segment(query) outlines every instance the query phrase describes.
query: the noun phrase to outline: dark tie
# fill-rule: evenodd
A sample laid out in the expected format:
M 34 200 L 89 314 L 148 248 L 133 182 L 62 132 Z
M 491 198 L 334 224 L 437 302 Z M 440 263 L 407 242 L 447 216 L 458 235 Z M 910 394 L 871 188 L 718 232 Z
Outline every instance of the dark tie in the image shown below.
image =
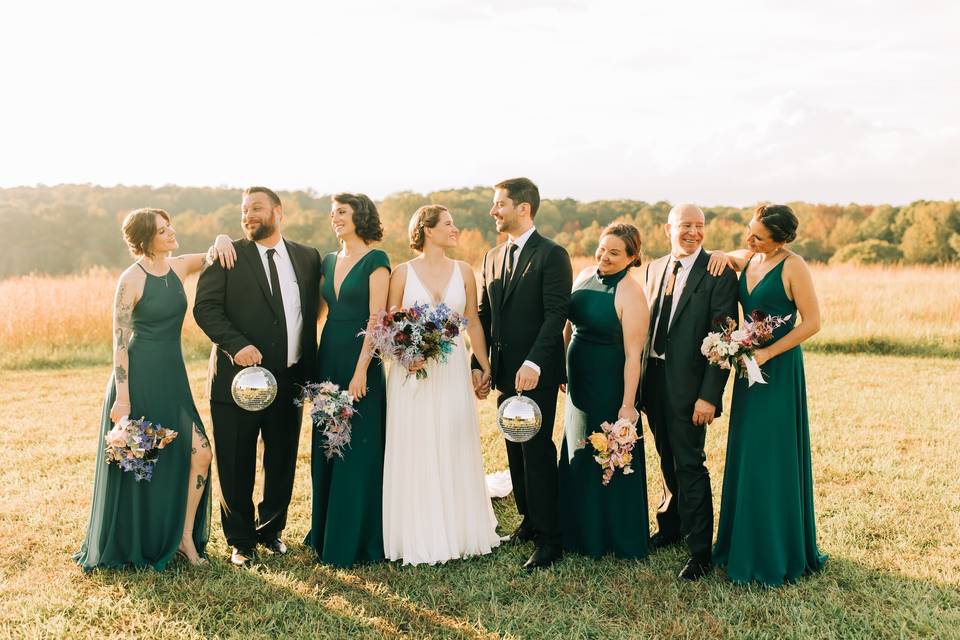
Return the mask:
M 658 317 L 659 319 L 656 333 L 654 338 L 653 349 L 655 353 L 662 356 L 665 355 L 666 344 L 670 318 L 673 302 L 673 292 L 677 274 L 681 267 L 681 263 L 678 260 L 674 262 L 674 267 L 667 279 L 664 289 Z
M 519 245 L 511 242 L 509 246 L 503 272 L 504 291 L 509 284 L 513 274 L 514 268 L 514 258 Z
M 285 318 L 282 295 L 278 270 L 275 261 L 276 250 L 272 248 L 266 251 L 268 259 L 269 270 L 271 289 L 273 299 L 282 316 Z

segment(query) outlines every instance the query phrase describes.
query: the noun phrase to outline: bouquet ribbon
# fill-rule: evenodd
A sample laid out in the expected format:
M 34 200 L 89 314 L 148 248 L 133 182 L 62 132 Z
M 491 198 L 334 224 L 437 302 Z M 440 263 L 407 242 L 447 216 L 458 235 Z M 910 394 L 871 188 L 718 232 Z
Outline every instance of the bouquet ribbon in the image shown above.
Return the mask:
M 748 387 L 753 385 L 755 383 L 766 384 L 760 367 L 754 356 L 744 357 L 744 362 L 746 369 L 748 381 Z

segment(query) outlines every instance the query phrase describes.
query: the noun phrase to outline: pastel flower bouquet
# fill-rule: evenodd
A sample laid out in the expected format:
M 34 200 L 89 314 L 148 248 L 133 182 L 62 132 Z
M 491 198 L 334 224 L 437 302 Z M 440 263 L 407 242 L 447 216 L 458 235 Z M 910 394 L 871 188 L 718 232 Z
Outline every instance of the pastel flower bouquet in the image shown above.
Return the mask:
M 762 371 L 754 356 L 755 350 L 771 340 L 775 329 L 787 323 L 792 316 L 772 316 L 760 310 L 755 310 L 744 320 L 742 328 L 737 328 L 737 322 L 729 317 L 717 320 L 717 331 L 711 332 L 705 337 L 701 346 L 701 352 L 707 359 L 710 364 L 725 369 L 735 369 L 739 377 L 748 379 L 748 387 L 755 383 L 766 384 Z
M 596 451 L 595 460 L 603 468 L 602 482 L 604 486 L 608 485 L 617 469 L 621 469 L 624 475 L 632 474 L 632 452 L 635 444 L 642 436 L 638 434 L 636 424 L 626 419 L 619 419 L 613 423 L 607 422 L 600 423 L 601 431 L 592 433 L 587 439 Z
M 322 445 L 327 459 L 331 459 L 336 456 L 342 459 L 344 455 L 344 449 L 351 444 L 351 419 L 356 413 L 352 396 L 333 382 L 327 381 L 320 383 L 306 383 L 300 395 L 294 402 L 297 406 L 303 406 L 308 400 L 311 404 L 310 416 L 314 427 L 320 431 L 323 437 Z
M 153 470 L 161 450 L 178 436 L 177 432 L 149 422 L 143 417 L 134 421 L 125 416 L 104 436 L 106 447 L 105 451 L 107 464 L 114 463 L 124 472 L 133 472 L 136 481 L 145 480 L 149 482 L 152 478 Z
M 445 362 L 455 345 L 455 340 L 467 326 L 467 321 L 462 314 L 457 313 L 442 303 L 438 305 L 417 304 L 407 308 L 393 309 L 388 312 L 381 312 L 376 324 L 370 329 L 361 333 L 369 336 L 374 350 L 381 359 L 390 359 L 406 369 L 418 364 L 432 361 Z M 427 377 L 426 367 L 416 370 L 416 379 L 423 379 Z

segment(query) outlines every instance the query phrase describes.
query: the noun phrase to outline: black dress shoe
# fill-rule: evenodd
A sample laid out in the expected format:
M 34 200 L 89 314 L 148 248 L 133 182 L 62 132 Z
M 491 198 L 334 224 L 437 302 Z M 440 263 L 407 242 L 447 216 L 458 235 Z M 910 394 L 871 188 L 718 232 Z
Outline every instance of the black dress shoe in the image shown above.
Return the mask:
M 287 546 L 278 538 L 274 538 L 270 540 L 262 541 L 261 544 L 274 555 L 285 555 L 288 550 Z
M 233 547 L 230 560 L 234 566 L 246 568 L 251 566 L 257 561 L 257 555 L 255 549 L 247 548 Z
M 679 535 L 667 536 L 661 532 L 658 532 L 650 536 L 648 544 L 649 550 L 651 552 L 671 546 L 680 543 L 683 537 Z
M 695 581 L 709 574 L 712 570 L 712 564 L 709 558 L 690 557 L 686 564 L 678 575 L 678 578 L 690 581 Z
M 543 545 L 535 548 L 534 552 L 523 566 L 523 569 L 528 572 L 549 567 L 550 566 L 561 559 L 563 555 L 562 548 L 558 545 Z
M 535 540 L 535 534 L 531 527 L 524 524 L 519 525 L 511 535 L 511 540 L 514 541 L 526 542 Z

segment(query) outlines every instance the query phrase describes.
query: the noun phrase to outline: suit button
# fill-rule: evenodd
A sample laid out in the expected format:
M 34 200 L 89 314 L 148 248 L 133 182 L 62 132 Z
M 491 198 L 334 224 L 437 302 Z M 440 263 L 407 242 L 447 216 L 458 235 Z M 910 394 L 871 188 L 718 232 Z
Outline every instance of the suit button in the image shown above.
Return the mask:
M 273 324 L 274 326 L 278 325 L 278 321 L 276 320 L 274 320 Z

